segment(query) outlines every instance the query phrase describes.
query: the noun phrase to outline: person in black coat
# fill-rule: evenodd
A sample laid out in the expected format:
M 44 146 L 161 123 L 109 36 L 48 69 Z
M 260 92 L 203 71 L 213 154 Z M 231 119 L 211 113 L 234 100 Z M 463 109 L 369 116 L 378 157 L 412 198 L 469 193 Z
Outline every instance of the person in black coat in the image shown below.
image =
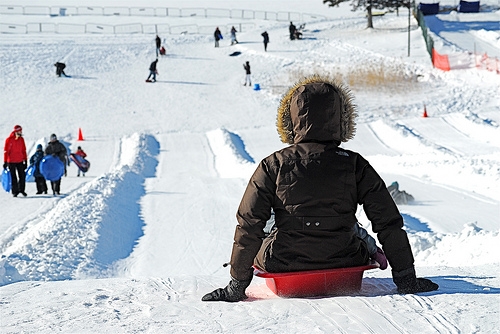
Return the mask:
M 155 38 L 156 46 L 156 52 L 157 58 L 161 47 L 161 40 L 159 36 L 157 34 L 156 36 L 156 40 Z
M 219 40 L 223 39 L 222 38 L 222 35 L 220 30 L 219 27 L 216 27 L 216 30 L 214 31 L 215 47 L 219 47 Z
M 264 46 L 265 51 L 267 52 L 267 45 L 269 42 L 269 36 L 267 32 L 267 31 L 264 32 L 260 35 L 263 36 L 263 40 Z
M 292 23 L 294 22 L 290 22 L 289 28 L 290 40 L 294 40 L 296 36 L 296 26 Z
M 243 65 L 246 74 L 244 86 L 246 86 L 248 82 L 249 86 L 251 86 L 251 71 L 249 61 L 246 61 L 245 65 L 244 63 Z
M 60 159 L 63 163 L 66 169 L 67 159 L 66 161 L 67 154 L 67 150 L 65 146 L 58 140 L 56 135 L 52 134 L 50 137 L 50 141 L 47 146 L 45 150 L 45 155 L 52 155 Z M 61 179 L 55 181 L 51 181 L 51 187 L 54 195 L 60 195 L 60 189 Z
M 150 72 L 150 73 L 146 81 L 155 82 L 156 82 L 157 66 L 158 59 L 157 59 L 151 63 L 149 68 Z M 152 80 L 149 79 L 152 77 Z
M 65 77 L 67 77 L 67 76 L 64 71 L 64 70 L 66 66 L 64 63 L 57 62 L 53 65 L 56 67 L 56 75 L 60 77 L 62 73 Z

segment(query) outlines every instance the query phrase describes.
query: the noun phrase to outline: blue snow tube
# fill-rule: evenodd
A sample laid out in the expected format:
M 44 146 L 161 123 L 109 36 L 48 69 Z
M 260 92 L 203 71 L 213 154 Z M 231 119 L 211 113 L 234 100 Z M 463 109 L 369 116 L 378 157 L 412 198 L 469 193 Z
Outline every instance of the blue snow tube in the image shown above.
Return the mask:
M 44 157 L 40 163 L 40 170 L 41 174 L 46 178 L 44 179 L 51 181 L 55 181 L 60 180 L 63 175 L 64 175 L 64 171 L 65 167 L 63 162 L 59 158 L 49 155 Z
M 3 189 L 7 192 L 10 192 L 11 188 L 11 174 L 9 169 L 4 169 L 2 175 L 2 185 Z

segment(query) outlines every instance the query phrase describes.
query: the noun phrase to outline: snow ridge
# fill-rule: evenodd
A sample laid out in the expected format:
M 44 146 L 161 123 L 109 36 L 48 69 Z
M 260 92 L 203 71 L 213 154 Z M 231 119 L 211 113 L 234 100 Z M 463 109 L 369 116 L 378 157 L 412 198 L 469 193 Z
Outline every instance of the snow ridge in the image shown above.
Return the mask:
M 243 178 L 247 179 L 252 174 L 256 167 L 255 162 L 251 155 L 246 151 L 244 143 L 240 136 L 223 128 L 220 128 L 206 133 L 210 146 L 215 157 L 215 168 L 218 172 L 219 176 L 223 178 Z

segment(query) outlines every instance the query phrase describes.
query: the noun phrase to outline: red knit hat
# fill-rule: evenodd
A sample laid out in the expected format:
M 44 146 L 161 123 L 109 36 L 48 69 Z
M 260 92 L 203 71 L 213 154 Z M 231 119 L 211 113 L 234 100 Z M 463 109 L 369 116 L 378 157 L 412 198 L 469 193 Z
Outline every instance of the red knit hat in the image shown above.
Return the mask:
M 14 128 L 14 130 L 12 131 L 16 132 L 20 132 L 22 131 L 22 127 L 19 125 L 15 125 Z

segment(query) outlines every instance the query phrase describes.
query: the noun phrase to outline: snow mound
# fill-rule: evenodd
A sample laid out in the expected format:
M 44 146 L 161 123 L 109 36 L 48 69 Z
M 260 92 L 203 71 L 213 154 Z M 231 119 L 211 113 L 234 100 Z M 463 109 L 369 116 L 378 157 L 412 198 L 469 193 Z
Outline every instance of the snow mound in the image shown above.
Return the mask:
M 425 232 L 419 232 L 413 233 L 409 231 L 408 236 L 414 253 L 415 259 L 417 265 L 436 266 L 463 267 L 493 264 L 499 265 L 500 261 L 498 254 L 498 245 L 500 242 L 500 235 L 498 231 L 486 231 L 480 228 L 474 223 L 465 224 L 463 229 L 460 233 L 436 234 Z
M 221 128 L 206 133 L 211 149 L 215 157 L 215 168 L 221 178 L 241 178 L 248 179 L 252 174 L 256 168 L 255 161 L 245 149 L 245 145 L 240 136 L 225 129 Z

